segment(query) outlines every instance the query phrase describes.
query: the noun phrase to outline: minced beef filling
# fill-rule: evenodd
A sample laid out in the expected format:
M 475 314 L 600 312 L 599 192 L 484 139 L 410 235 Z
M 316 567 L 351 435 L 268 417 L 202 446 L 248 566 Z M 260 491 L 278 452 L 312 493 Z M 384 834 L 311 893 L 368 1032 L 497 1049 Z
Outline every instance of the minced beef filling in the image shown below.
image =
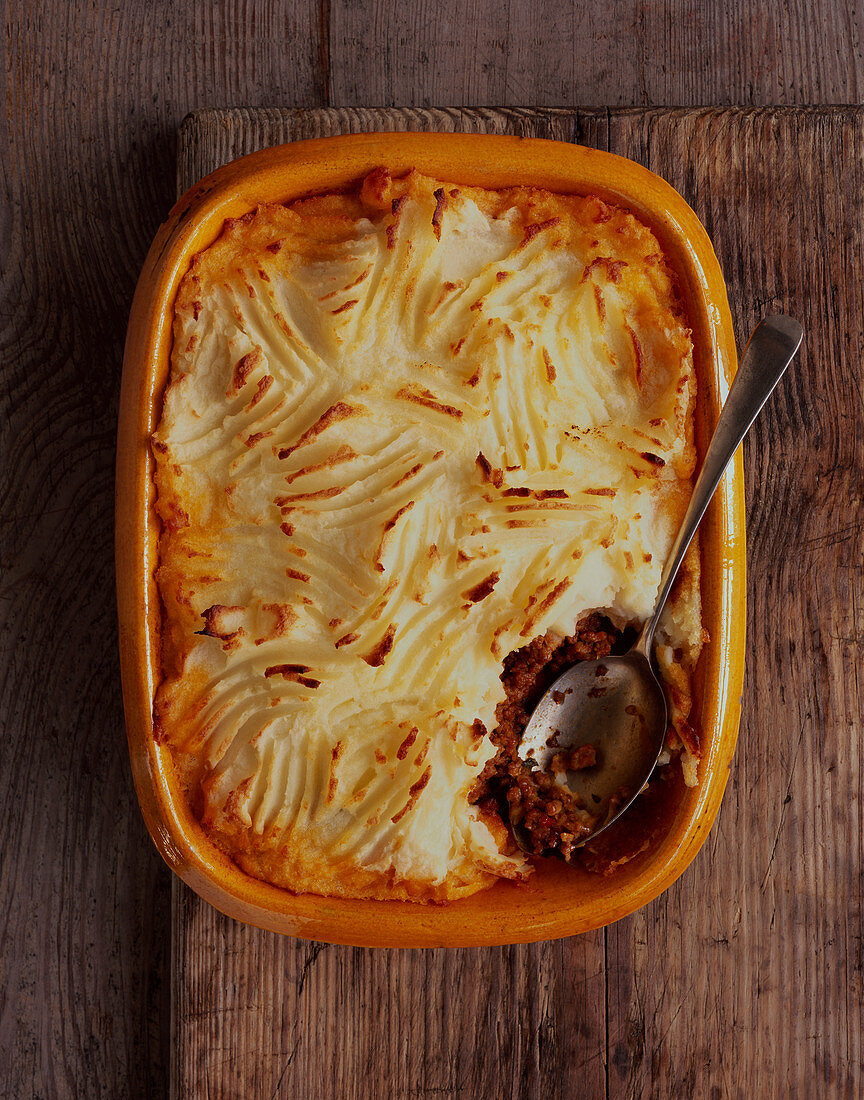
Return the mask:
M 519 757 L 518 750 L 524 730 L 534 709 L 546 691 L 564 670 L 579 661 L 603 658 L 620 646 L 621 635 L 603 616 L 594 613 L 581 620 L 572 636 L 563 639 L 548 632 L 506 657 L 501 678 L 507 696 L 496 708 L 497 727 L 489 735 L 498 750 L 479 777 L 471 798 L 488 812 L 499 812 L 503 820 L 517 822 L 529 837 L 533 853 L 539 855 L 556 850 L 569 861 L 578 841 L 593 830 L 595 818 L 579 804 L 574 796 L 557 784 L 551 774 L 534 768 Z M 576 752 L 571 763 L 574 767 L 587 767 L 594 763 L 593 751 L 588 748 Z

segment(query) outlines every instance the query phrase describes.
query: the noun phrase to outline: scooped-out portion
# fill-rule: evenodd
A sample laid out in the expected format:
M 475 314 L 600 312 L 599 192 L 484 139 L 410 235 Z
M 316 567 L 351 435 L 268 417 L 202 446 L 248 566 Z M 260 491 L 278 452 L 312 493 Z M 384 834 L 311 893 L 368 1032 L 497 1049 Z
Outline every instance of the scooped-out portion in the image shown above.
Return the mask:
M 534 708 L 561 673 L 578 661 L 600 659 L 613 652 L 622 634 L 596 612 L 581 620 L 572 636 L 562 638 L 550 633 L 535 638 L 526 646 L 509 654 L 504 663 L 502 678 L 506 696 L 496 709 L 496 726 L 490 736 L 498 751 L 484 768 L 472 797 L 490 813 L 494 807 L 503 817 L 516 821 L 529 837 L 533 854 L 540 855 L 557 852 L 569 861 L 579 843 L 592 833 L 597 823 L 596 817 L 557 780 L 567 771 L 595 765 L 595 755 L 590 743 L 566 755 L 568 759 L 554 760 L 550 770 L 537 769 L 530 759 L 522 760 L 519 752 L 522 735 Z

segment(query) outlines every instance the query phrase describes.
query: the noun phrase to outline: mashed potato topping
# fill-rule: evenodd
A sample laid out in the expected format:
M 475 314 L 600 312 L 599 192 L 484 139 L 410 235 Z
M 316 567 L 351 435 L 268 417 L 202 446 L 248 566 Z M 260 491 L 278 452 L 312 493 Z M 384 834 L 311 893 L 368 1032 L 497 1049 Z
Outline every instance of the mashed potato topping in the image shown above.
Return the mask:
M 501 877 L 522 878 L 531 866 L 510 844 L 500 817 L 469 802 L 471 788 L 496 750 L 489 737 L 503 693 L 503 659 L 541 634 L 568 636 L 585 613 L 600 610 L 617 628 L 641 621 L 651 612 L 665 558 L 690 493 L 694 465 L 692 344 L 670 269 L 652 232 L 631 214 L 593 197 L 562 196 L 525 188 L 491 192 L 378 170 L 353 191 L 264 207 L 227 224 L 218 241 L 196 257 L 176 297 L 171 375 L 153 445 L 157 467 L 164 676 L 155 701 L 156 735 L 169 744 L 193 809 L 211 838 L 249 873 L 293 890 L 345 896 L 441 900 L 473 893 Z M 690 675 L 701 645 L 697 556 L 693 556 L 668 615 L 659 648 L 691 780 L 699 744 L 689 726 Z

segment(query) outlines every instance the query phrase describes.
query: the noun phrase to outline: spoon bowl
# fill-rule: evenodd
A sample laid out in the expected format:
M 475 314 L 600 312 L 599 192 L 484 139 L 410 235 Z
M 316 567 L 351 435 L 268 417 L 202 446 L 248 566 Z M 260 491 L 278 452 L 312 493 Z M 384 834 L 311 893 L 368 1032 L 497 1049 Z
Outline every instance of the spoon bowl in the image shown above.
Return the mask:
M 651 660 L 653 637 L 684 555 L 732 456 L 799 348 L 804 331 L 796 320 L 781 315 L 764 319 L 754 330 L 723 408 L 684 517 L 664 568 L 654 608 L 629 653 L 577 664 L 564 672 L 540 700 L 523 732 L 518 756 L 541 770 L 553 773 L 595 819 L 593 827 L 573 846 L 583 844 L 621 815 L 644 787 L 656 765 L 667 731 L 668 715 L 663 689 L 653 670 Z M 517 843 L 526 851 L 532 851 L 530 840 L 514 809 L 510 820 Z M 578 749 L 590 746 L 594 753 L 576 753 Z
M 625 655 L 578 663 L 563 673 L 539 702 L 523 734 L 520 754 L 546 772 L 576 749 L 586 746 L 594 751 L 595 763 L 563 770 L 568 789 L 597 821 L 594 834 L 627 808 L 645 784 L 646 760 L 656 761 L 662 749 L 667 725 L 667 708 L 664 693 L 645 656 L 634 649 Z

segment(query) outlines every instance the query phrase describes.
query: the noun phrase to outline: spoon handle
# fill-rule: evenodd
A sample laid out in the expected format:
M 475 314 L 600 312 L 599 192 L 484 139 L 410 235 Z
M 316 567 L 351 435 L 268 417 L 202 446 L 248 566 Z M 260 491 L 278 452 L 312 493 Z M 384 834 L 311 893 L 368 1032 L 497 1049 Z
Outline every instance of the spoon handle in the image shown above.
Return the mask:
M 653 635 L 684 555 L 730 460 L 767 399 L 798 350 L 803 334 L 802 326 L 794 318 L 778 315 L 763 319 L 754 331 L 741 358 L 738 370 L 721 413 L 683 520 L 664 569 L 653 614 L 644 627 L 634 648 L 650 659 Z

